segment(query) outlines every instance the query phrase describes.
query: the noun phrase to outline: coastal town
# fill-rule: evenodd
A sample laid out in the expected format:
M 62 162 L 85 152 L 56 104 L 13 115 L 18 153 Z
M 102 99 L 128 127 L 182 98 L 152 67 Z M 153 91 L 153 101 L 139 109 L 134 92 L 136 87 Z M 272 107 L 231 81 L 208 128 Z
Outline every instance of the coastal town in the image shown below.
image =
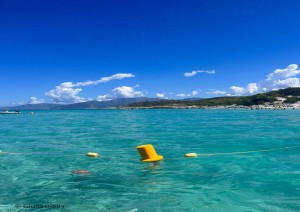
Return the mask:
M 145 101 L 131 104 L 124 106 L 120 106 L 119 109 L 235 109 L 258 110 L 291 110 L 300 109 L 300 88 L 295 87 L 295 88 L 290 87 L 290 88 L 275 90 L 269 92 L 256 94 L 251 96 L 228 96 L 211 98 L 207 99 L 185 100 L 164 100 L 149 102 Z
M 246 106 L 237 105 L 219 106 L 181 106 L 177 105 L 161 106 L 141 107 L 117 107 L 119 108 L 114 107 L 108 108 L 111 109 L 121 109 L 125 110 L 142 109 L 237 109 L 256 110 L 283 110 L 290 109 L 294 110 L 296 109 L 300 109 L 300 104 L 291 104 L 287 105 L 283 105 L 279 106 L 275 105 L 266 105 Z

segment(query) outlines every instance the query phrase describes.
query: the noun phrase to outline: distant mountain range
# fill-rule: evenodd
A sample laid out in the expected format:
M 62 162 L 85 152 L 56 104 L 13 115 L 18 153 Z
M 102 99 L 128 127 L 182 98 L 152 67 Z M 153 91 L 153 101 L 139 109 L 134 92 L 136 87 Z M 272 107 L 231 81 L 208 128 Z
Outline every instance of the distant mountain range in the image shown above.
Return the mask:
M 12 106 L 2 107 L 0 109 L 3 110 L 47 110 L 52 109 L 60 105 L 57 104 L 43 103 L 41 104 L 28 104 L 16 106 Z
M 161 100 L 156 98 L 139 97 L 137 98 L 120 98 L 112 100 L 106 101 L 91 101 L 64 105 L 66 104 L 51 104 L 47 103 L 35 104 L 28 104 L 16 106 L 5 107 L 1 107 L 0 109 L 3 110 L 67 110 L 88 109 L 103 109 L 113 107 L 117 107 L 124 106 L 135 103 L 140 102 L 148 102 Z
M 113 107 L 117 107 L 124 106 L 135 103 L 140 102 L 146 102 L 157 101 L 160 99 L 155 98 L 139 97 L 137 98 L 120 98 L 107 101 L 91 101 L 79 103 L 72 104 L 66 105 L 60 105 L 51 109 L 67 110 L 78 109 L 103 109 Z

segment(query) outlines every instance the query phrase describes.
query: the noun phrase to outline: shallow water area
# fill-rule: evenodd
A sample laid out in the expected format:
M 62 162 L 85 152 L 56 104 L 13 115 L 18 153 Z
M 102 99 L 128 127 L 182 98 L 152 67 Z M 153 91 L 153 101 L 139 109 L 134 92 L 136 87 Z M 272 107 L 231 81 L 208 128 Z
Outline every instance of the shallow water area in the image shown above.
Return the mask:
M 184 154 L 191 152 L 201 153 L 219 153 L 274 149 L 283 147 L 300 146 L 300 110 L 277 110 L 273 111 L 245 110 L 166 110 L 93 110 L 71 111 L 35 111 L 33 115 L 25 111 L 18 115 L 0 116 L 0 151 L 18 154 L 0 154 L 0 211 L 28 211 L 27 206 L 43 205 L 63 205 L 62 211 L 269 211 L 300 211 L 300 148 L 294 148 L 244 154 L 221 155 L 192 158 L 185 158 Z M 158 154 L 163 155 L 165 159 L 157 163 L 142 163 L 135 146 L 152 143 Z M 102 156 L 98 158 L 85 157 L 86 152 L 97 152 Z M 75 174 L 73 170 L 87 170 L 89 174 Z M 35 211 L 45 211 L 45 208 L 35 208 Z

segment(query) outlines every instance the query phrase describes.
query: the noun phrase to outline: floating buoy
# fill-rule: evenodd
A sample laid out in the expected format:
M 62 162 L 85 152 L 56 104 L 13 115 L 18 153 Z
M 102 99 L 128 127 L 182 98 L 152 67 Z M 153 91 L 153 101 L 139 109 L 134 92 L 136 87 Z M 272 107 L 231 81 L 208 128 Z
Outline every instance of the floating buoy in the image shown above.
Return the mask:
M 163 156 L 159 155 L 158 156 L 154 148 L 151 144 L 147 144 L 145 145 L 138 146 L 136 147 L 139 153 L 142 158 L 141 161 L 146 162 L 154 162 L 159 161 L 163 159 Z
M 97 153 L 93 152 L 90 152 L 86 153 L 86 156 L 91 157 L 97 157 L 101 156 Z
M 195 157 L 199 156 L 195 153 L 188 153 L 183 156 L 187 157 Z
M 86 174 L 84 175 L 89 174 L 90 174 L 90 172 L 86 170 L 73 170 L 72 173 L 75 174 Z

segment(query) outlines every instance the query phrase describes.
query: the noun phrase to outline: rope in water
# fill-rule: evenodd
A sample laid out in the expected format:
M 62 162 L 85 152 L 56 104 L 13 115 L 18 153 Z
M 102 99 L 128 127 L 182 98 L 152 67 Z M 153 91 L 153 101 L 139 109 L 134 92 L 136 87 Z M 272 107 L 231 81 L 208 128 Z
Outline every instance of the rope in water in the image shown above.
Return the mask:
M 300 148 L 300 146 L 289 146 L 285 147 L 275 148 L 269 149 L 265 149 L 248 151 L 232 152 L 227 152 L 209 153 L 198 154 L 194 153 L 188 153 L 191 154 L 195 154 L 195 156 L 204 157 L 212 156 L 225 155 L 231 155 L 242 154 L 246 154 L 262 152 L 268 152 L 280 150 L 289 149 Z M 58 154 L 71 155 L 75 155 L 86 156 L 86 154 L 81 154 L 63 153 L 47 153 L 43 152 L 31 153 L 26 152 L 28 153 L 22 152 L 24 153 L 10 152 L 1 152 L 0 150 L 0 155 L 9 154 L 38 154 L 49 155 Z M 104 156 L 105 158 L 108 156 Z M 101 157 L 103 157 L 102 155 Z
M 49 155 L 54 154 L 62 154 L 66 155 L 66 153 L 60 153 L 62 152 L 58 153 L 54 153 L 56 152 L 52 153 L 37 152 L 32 153 L 31 151 L 31 153 L 27 152 L 18 152 L 20 153 L 16 152 L 1 152 L 0 150 L 0 155 L 3 154 L 36 154 L 34 155 L 38 154 L 47 155 L 51 154 Z M 67 155 L 87 155 L 85 154 L 74 154 L 70 153 L 68 154 L 67 152 Z
M 270 149 L 253 150 L 251 151 L 235 152 L 229 152 L 213 153 L 197 154 L 197 156 L 205 157 L 206 156 L 212 156 L 223 155 L 227 155 L 244 154 L 254 153 L 263 152 L 267 152 L 286 149 L 300 148 L 300 146 L 289 146 L 287 147 L 276 148 Z

